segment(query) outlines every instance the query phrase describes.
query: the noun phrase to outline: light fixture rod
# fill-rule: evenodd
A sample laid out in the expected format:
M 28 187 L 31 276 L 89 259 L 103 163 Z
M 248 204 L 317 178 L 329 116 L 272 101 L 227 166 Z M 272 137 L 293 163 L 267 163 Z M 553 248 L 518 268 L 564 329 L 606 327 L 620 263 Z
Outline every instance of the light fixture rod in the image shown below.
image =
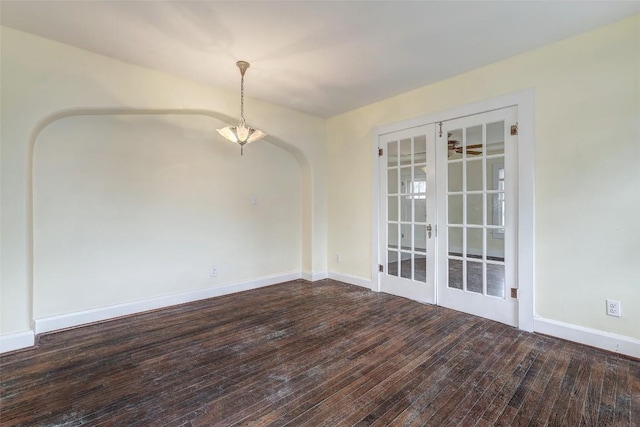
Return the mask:
M 245 123 L 244 112 L 244 76 L 246 71 L 250 66 L 249 62 L 243 61 L 237 61 L 236 64 L 239 69 L 240 69 L 241 77 L 241 119 L 242 123 Z

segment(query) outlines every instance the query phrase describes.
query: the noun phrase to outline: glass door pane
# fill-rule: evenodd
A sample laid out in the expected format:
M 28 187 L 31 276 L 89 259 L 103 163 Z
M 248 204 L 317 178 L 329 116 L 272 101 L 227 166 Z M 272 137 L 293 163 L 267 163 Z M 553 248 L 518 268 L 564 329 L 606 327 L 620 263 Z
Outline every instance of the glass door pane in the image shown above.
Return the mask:
M 400 238 L 400 221 L 401 215 L 400 211 L 401 205 L 399 202 L 402 196 L 398 196 L 401 192 L 401 185 L 399 164 L 400 162 L 398 141 L 390 141 L 385 148 L 387 152 L 387 165 L 386 169 L 387 179 L 387 189 L 386 193 L 387 203 L 387 224 L 386 228 L 387 232 L 386 239 L 387 251 L 386 264 L 385 269 L 387 275 L 398 276 L 399 272 L 399 252 L 401 239 Z
M 448 132 L 447 151 L 447 215 L 447 226 L 448 287 L 466 292 L 501 298 L 506 298 L 504 278 L 504 208 L 505 204 L 504 167 L 504 139 L 505 125 L 503 121 L 457 128 Z

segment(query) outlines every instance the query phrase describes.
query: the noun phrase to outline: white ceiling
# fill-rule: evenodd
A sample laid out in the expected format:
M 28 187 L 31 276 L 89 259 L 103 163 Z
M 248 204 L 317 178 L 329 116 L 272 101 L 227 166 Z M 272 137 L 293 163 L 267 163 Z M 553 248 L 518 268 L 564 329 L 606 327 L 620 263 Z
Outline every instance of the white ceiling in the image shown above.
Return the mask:
M 0 2 L 0 22 L 4 25 L 132 63 L 178 75 L 207 84 L 238 90 L 240 77 L 234 61 L 241 59 L 251 62 L 245 84 L 246 95 L 325 118 L 393 96 L 616 21 L 640 12 L 640 1 L 319 1 L 7 1 Z

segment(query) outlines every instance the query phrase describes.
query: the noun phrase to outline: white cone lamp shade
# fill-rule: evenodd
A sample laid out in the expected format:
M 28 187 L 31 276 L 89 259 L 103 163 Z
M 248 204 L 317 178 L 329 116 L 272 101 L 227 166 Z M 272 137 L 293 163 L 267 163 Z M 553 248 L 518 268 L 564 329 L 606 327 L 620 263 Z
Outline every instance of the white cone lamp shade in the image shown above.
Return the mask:
M 232 142 L 244 144 L 253 142 L 263 138 L 266 134 L 260 130 L 255 129 L 247 126 L 246 124 L 242 122 L 236 126 L 222 128 L 217 130 L 221 135 Z
M 241 74 L 241 119 L 238 125 L 236 126 L 225 127 L 217 130 L 224 138 L 240 145 L 242 156 L 244 145 L 258 140 L 267 135 L 260 130 L 247 126 L 244 117 L 244 104 L 243 100 L 244 94 L 244 75 L 250 64 L 245 61 L 238 61 L 236 64 L 240 70 Z

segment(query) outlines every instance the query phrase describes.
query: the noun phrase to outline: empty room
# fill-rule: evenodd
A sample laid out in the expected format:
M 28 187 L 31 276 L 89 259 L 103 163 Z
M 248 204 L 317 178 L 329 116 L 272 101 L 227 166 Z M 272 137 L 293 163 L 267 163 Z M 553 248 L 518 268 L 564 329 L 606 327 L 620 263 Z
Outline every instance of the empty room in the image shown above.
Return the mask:
M 640 417 L 640 1 L 164 1 L 0 1 L 0 425 L 405 426 L 639 426 Z

